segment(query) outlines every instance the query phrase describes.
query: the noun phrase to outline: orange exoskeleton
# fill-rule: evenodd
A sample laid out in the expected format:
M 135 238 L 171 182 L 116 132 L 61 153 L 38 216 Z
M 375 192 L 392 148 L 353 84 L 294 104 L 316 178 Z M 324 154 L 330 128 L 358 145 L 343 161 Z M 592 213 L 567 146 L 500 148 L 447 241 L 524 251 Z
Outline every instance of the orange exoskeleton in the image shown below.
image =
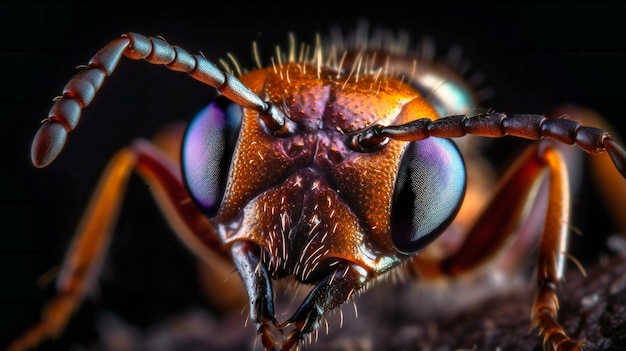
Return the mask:
M 291 44 L 289 50 L 276 56 L 271 64 L 237 76 L 219 68 L 200 55 L 194 55 L 159 38 L 128 33 L 104 46 L 90 61 L 88 65 L 68 83 L 33 141 L 32 159 L 37 168 L 50 164 L 62 150 L 67 134 L 77 126 L 81 113 L 123 56 L 166 66 L 216 88 L 221 95 L 194 118 L 184 133 L 173 133 L 168 138 L 180 148 L 180 165 L 152 142 L 140 140 L 118 152 L 105 170 L 71 246 L 58 281 L 58 294 L 45 309 L 41 321 L 8 346 L 8 350 L 25 350 L 45 338 L 59 333 L 90 287 L 106 252 L 129 175 L 135 171 L 146 181 L 172 227 L 193 252 L 205 260 L 231 260 L 247 292 L 250 318 L 265 350 L 298 350 L 307 337 L 319 329 L 327 314 L 382 277 L 401 269 L 411 269 L 427 276 L 454 276 L 475 269 L 500 249 L 526 217 L 531 190 L 547 175 L 548 191 L 544 221 L 535 235 L 540 236 L 536 293 L 532 320 L 550 350 L 581 350 L 582 341 L 571 339 L 557 321 L 558 300 L 556 291 L 563 276 L 569 231 L 569 176 L 566 161 L 557 143 L 576 145 L 591 154 L 607 152 L 620 174 L 618 183 L 626 176 L 626 152 L 606 130 L 585 126 L 571 119 L 553 119 L 533 114 L 480 113 L 473 116 L 475 97 L 456 75 L 431 61 L 399 55 L 362 39 L 347 47 Z M 482 214 L 477 215 L 458 250 L 444 257 L 415 257 L 453 224 L 463 206 L 468 178 L 464 159 L 453 139 L 467 135 L 495 138 L 513 136 L 538 141 L 511 167 Z M 307 295 L 289 318 L 279 321 L 274 307 L 275 281 L 291 280 L 311 287 Z

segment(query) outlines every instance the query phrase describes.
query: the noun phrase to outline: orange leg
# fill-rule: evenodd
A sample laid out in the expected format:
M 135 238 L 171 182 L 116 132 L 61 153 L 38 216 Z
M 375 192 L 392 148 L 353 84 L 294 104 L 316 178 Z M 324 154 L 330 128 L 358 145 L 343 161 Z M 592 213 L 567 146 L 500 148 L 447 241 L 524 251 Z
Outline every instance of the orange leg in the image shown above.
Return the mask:
M 563 277 L 569 230 L 569 217 L 570 207 L 569 180 L 566 165 L 559 153 L 547 149 L 543 154 L 542 159 L 546 162 L 549 169 L 549 186 L 548 207 L 539 249 L 537 276 L 538 289 L 532 311 L 533 327 L 539 328 L 539 332 L 544 338 L 544 349 L 563 351 L 575 350 L 582 351 L 582 342 L 573 341 L 569 338 L 557 321 L 558 301 L 556 290 Z
M 514 238 L 520 229 L 529 225 L 532 229 L 532 220 L 528 215 L 531 207 L 537 206 L 538 190 L 547 170 L 548 194 L 544 198 L 547 204 L 543 229 L 541 234 L 538 258 L 538 289 L 532 312 L 532 323 L 544 338 L 547 350 L 582 350 L 581 346 L 582 342 L 573 341 L 565 333 L 557 321 L 558 300 L 556 291 L 563 276 L 569 232 L 570 192 L 568 172 L 564 157 L 559 150 L 548 143 L 540 143 L 527 151 L 505 176 L 495 195 L 469 232 L 464 241 L 454 254 L 438 262 L 426 260 L 415 260 L 414 267 L 424 277 L 451 276 L 458 276 L 474 271 L 494 258 L 495 254 L 519 255 L 520 246 L 526 255 L 534 243 L 538 231 L 525 231 L 524 238 Z M 515 239 L 515 246 L 502 250 Z
M 92 288 L 99 272 L 99 268 L 107 251 L 125 192 L 129 177 L 134 169 L 145 180 L 170 224 L 185 244 L 200 257 L 210 260 L 225 258 L 226 253 L 221 248 L 221 242 L 211 223 L 197 208 L 189 196 L 182 181 L 180 172 L 175 162 L 162 151 L 147 141 L 139 140 L 132 145 L 117 152 L 103 173 L 75 235 L 73 242 L 66 256 L 57 284 L 58 294 L 49 301 L 43 311 L 40 321 L 6 347 L 6 351 L 24 350 L 34 346 L 46 338 L 58 336 L 65 326 L 69 318 Z

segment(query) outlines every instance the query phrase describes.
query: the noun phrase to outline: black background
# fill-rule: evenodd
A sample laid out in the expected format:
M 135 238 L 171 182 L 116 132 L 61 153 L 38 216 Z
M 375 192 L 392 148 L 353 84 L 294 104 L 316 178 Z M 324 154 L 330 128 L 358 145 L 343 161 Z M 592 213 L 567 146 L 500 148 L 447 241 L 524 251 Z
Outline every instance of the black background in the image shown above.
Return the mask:
M 371 25 L 407 30 L 415 41 L 428 33 L 442 50 L 459 43 L 474 68 L 483 72 L 496 95 L 485 106 L 504 112 L 546 113 L 564 103 L 573 102 L 594 108 L 609 119 L 619 131 L 626 131 L 626 79 L 625 26 L 619 2 L 557 2 L 544 4 L 537 2 L 514 2 L 471 4 L 445 2 L 361 4 L 351 7 L 319 2 L 239 4 L 233 1 L 212 5 L 176 3 L 171 6 L 58 2 L 3 2 L 1 6 L 1 155 L 2 159 L 0 257 L 0 346 L 34 321 L 53 288 L 39 289 L 33 282 L 59 263 L 98 175 L 113 152 L 137 137 L 149 137 L 167 121 L 189 118 L 212 97 L 215 91 L 183 75 L 144 63 L 123 61 L 84 114 L 77 131 L 71 134 L 67 146 L 59 159 L 47 169 L 37 170 L 30 163 L 30 144 L 40 120 L 46 117 L 52 101 L 80 64 L 84 64 L 100 47 L 127 30 L 164 37 L 171 43 L 202 52 L 213 62 L 231 51 L 245 66 L 252 66 L 251 43 L 257 40 L 265 57 L 271 56 L 274 44 L 287 45 L 287 32 L 293 31 L 300 40 L 311 41 L 315 32 L 326 34 L 332 24 L 350 30 L 360 18 L 369 18 Z M 141 182 L 134 179 L 130 187 L 130 200 L 124 208 L 114 250 L 111 269 L 127 288 L 116 292 L 108 282 L 102 287 L 104 302 L 137 323 L 149 323 L 190 304 L 199 304 L 193 277 L 193 260 L 169 233 Z M 93 337 L 89 323 L 72 322 L 68 339 Z M 88 322 L 95 307 L 89 303 L 77 316 Z M 604 218 L 587 220 L 609 232 L 611 228 Z M 596 250 L 603 238 L 591 238 L 586 250 Z M 47 343 L 41 349 L 64 348 L 66 338 L 55 344 Z M 589 205 L 580 200 L 578 206 Z

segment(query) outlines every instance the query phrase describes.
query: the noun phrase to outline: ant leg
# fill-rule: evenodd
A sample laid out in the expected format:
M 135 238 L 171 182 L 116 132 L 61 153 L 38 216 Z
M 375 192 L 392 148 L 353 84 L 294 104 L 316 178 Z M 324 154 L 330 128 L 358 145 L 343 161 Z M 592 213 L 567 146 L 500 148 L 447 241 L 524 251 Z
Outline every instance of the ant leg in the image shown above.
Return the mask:
M 119 150 L 113 157 L 104 171 L 87 207 L 67 254 L 57 284 L 58 294 L 47 303 L 38 322 L 7 346 L 6 351 L 24 350 L 35 346 L 45 338 L 57 336 L 63 329 L 72 314 L 95 283 L 100 267 L 109 245 L 130 175 L 134 169 L 149 183 L 150 188 L 168 220 L 185 243 L 196 253 L 203 257 L 207 255 L 227 257 L 227 253 L 221 249 L 221 242 L 211 223 L 197 208 L 187 193 L 177 166 L 167 155 L 146 140 L 139 140 L 129 147 Z
M 570 198 L 569 177 L 565 160 L 562 153 L 547 143 L 539 143 L 526 152 L 504 178 L 494 196 L 484 212 L 471 229 L 457 252 L 438 263 L 422 261 L 415 261 L 414 268 L 428 276 L 436 276 L 440 275 L 457 276 L 475 270 L 503 251 L 507 253 L 514 250 L 502 250 L 524 222 L 528 220 L 526 213 L 535 187 L 544 179 L 542 175 L 547 169 L 548 193 L 546 199 L 547 204 L 543 230 L 541 235 L 537 269 L 538 275 L 538 289 L 532 311 L 533 326 L 537 327 L 543 337 L 549 350 L 581 350 L 581 342 L 570 340 L 557 321 L 558 300 L 556 290 L 563 276 L 569 230 L 569 210 Z M 524 238 L 526 250 L 529 250 L 531 238 Z
M 48 302 L 43 310 L 40 321 L 31 327 L 7 347 L 6 351 L 13 351 L 24 350 L 35 346 L 44 339 L 50 337 L 56 337 L 64 328 L 68 320 L 93 285 L 104 255 L 107 250 L 115 220 L 118 214 L 123 194 L 134 163 L 134 155 L 127 149 L 122 149 L 113 157 L 105 170 L 89 203 L 66 256 L 57 283 L 57 295 Z
M 569 211 L 570 197 L 568 171 L 564 161 L 560 154 L 553 149 L 547 148 L 542 154 L 542 158 L 547 164 L 549 168 L 549 188 L 548 207 L 539 249 L 537 273 L 537 283 L 539 287 L 532 310 L 533 326 L 537 328 L 544 339 L 544 349 L 562 351 L 582 351 L 582 345 L 585 341 L 575 341 L 568 337 L 557 321 L 558 301 L 556 290 L 563 277 L 569 231 Z

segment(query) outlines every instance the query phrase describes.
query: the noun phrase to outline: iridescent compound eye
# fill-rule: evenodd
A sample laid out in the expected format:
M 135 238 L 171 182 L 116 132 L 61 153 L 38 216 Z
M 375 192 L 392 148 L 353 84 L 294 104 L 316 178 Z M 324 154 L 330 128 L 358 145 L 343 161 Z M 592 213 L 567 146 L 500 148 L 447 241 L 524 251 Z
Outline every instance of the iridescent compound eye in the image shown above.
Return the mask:
M 453 70 L 442 65 L 435 66 L 426 66 L 428 69 L 417 70 L 413 76 L 409 83 L 424 96 L 436 110 L 441 117 L 446 116 L 471 113 L 476 107 L 476 98 L 472 95 L 472 90 L 467 84 L 464 79 L 454 72 Z
M 198 113 L 189 125 L 185 133 L 182 145 L 182 171 L 185 183 L 189 192 L 196 203 L 207 215 L 212 217 L 217 213 L 222 201 L 228 177 L 229 170 L 239 133 L 242 116 L 242 108 L 224 98 L 218 98 Z
M 466 174 L 464 162 L 455 144 L 447 139 L 430 138 L 423 140 L 409 143 L 402 157 L 393 197 L 391 215 L 391 231 L 393 243 L 399 252 L 410 254 L 417 252 L 431 242 L 446 229 L 459 210 L 465 192 Z

